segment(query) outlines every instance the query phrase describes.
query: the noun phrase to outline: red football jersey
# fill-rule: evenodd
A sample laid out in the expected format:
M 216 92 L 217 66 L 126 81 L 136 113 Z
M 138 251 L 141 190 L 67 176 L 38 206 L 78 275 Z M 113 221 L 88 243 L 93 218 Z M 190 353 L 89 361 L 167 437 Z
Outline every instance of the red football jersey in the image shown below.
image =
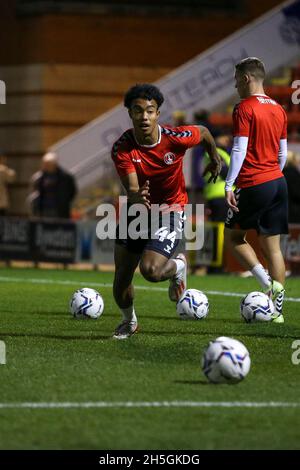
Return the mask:
M 133 172 L 137 173 L 139 184 L 141 186 L 149 179 L 150 197 L 151 204 L 168 204 L 166 205 L 178 204 L 182 207 L 188 201 L 183 173 L 183 158 L 186 150 L 200 143 L 200 131 L 198 127 L 194 126 L 183 126 L 174 128 L 162 126 L 159 126 L 159 138 L 157 143 L 153 145 L 141 145 L 137 143 L 132 129 L 127 130 L 113 146 L 112 151 L 112 157 L 119 175 L 123 176 Z
M 234 136 L 244 136 L 249 138 L 246 156 L 237 179 L 237 187 L 243 188 L 259 184 L 276 179 L 282 176 L 278 160 L 278 156 L 280 139 L 287 139 L 287 119 L 285 111 L 277 102 L 266 95 L 254 95 L 242 100 L 235 108 L 233 112 L 233 130 Z

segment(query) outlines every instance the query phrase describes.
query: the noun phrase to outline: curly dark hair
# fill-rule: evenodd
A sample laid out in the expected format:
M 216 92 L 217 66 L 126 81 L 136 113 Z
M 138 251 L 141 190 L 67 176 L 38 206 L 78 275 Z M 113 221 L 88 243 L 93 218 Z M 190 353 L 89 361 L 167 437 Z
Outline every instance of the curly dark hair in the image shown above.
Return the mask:
M 124 106 L 129 109 L 130 109 L 133 100 L 140 98 L 148 100 L 155 100 L 159 109 L 160 105 L 161 106 L 164 101 L 164 97 L 160 91 L 157 87 L 151 84 L 137 84 L 130 88 L 126 93 L 124 97 Z

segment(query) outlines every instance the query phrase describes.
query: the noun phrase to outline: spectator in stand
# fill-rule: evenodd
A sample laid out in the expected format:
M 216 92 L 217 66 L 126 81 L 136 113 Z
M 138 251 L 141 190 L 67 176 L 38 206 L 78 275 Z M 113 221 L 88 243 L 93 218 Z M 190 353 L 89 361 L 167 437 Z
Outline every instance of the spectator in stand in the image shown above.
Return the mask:
M 221 133 L 215 140 L 217 146 L 225 151 L 230 155 L 231 154 L 232 146 L 232 139 L 231 135 L 225 133 Z
M 9 206 L 9 202 L 8 185 L 14 181 L 16 176 L 16 172 L 12 169 L 7 166 L 7 159 L 1 150 L 0 153 L 0 216 L 4 216 L 7 215 L 7 211 Z
M 182 110 L 176 110 L 172 113 L 173 125 L 176 127 L 184 126 L 187 125 L 186 118 L 186 112 Z
M 74 177 L 59 166 L 57 160 L 57 155 L 53 152 L 49 152 L 44 155 L 42 159 L 42 165 L 41 170 L 36 173 L 32 176 L 32 183 L 34 191 L 30 196 L 32 211 L 33 215 L 51 218 L 70 218 L 71 212 L 71 204 L 77 192 L 76 184 Z
M 284 175 L 286 179 L 288 187 L 289 216 L 289 223 L 295 223 L 300 224 L 300 153 L 288 151 L 288 163 L 284 170 Z
M 196 112 L 195 111 L 194 118 L 195 124 L 200 125 L 207 127 L 214 138 L 219 137 L 220 133 L 219 129 L 212 124 L 210 120 L 209 112 L 203 109 Z

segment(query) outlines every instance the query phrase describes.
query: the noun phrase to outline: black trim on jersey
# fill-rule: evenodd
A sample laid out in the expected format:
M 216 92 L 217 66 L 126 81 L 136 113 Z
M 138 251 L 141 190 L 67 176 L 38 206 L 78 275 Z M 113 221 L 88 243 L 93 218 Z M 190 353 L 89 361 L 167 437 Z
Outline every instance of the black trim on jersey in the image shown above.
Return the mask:
M 191 130 L 181 131 L 174 131 L 174 130 L 162 127 L 161 128 L 161 133 L 163 134 L 170 135 L 176 137 L 182 138 L 186 137 L 190 137 L 192 136 L 192 132 Z
M 115 157 L 117 156 L 118 149 L 121 144 L 125 141 L 128 140 L 126 141 L 130 140 L 131 136 L 131 130 L 129 130 L 125 132 L 124 133 L 113 145 L 112 150 L 112 156 Z
M 177 131 L 160 126 L 161 130 L 161 134 L 163 134 L 181 138 L 191 137 L 193 134 L 191 130 L 181 131 Z M 127 131 L 126 131 L 114 144 L 112 148 L 112 156 L 116 158 L 118 150 L 119 147 L 124 141 L 129 140 L 133 137 L 132 135 L 132 131 L 131 129 Z

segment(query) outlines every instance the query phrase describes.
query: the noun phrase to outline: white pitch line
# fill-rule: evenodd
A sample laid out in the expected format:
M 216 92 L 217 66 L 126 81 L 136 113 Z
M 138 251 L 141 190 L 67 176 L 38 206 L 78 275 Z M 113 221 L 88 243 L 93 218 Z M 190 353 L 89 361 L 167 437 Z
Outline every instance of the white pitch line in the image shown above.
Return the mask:
M 52 279 L 28 278 L 19 278 L 4 276 L 0 276 L 0 282 L 22 283 L 37 284 L 67 285 L 82 286 L 87 286 L 107 288 L 112 288 L 114 284 L 108 283 L 100 283 L 85 281 L 58 280 Z M 205 290 L 205 293 L 209 295 L 223 296 L 236 297 L 242 297 L 246 295 L 246 293 L 227 292 L 225 291 Z M 161 292 L 167 292 L 168 289 L 163 287 L 135 285 L 135 289 L 140 290 L 147 290 Z M 289 297 L 285 297 L 285 301 L 296 302 L 300 302 L 300 298 Z
M 4 403 L 0 403 L 0 409 L 47 409 L 88 408 L 300 408 L 300 402 L 228 402 L 208 402 L 204 401 L 200 402 L 192 401 L 173 401 L 151 402 L 109 402 L 102 401 L 98 402 L 38 402 Z

